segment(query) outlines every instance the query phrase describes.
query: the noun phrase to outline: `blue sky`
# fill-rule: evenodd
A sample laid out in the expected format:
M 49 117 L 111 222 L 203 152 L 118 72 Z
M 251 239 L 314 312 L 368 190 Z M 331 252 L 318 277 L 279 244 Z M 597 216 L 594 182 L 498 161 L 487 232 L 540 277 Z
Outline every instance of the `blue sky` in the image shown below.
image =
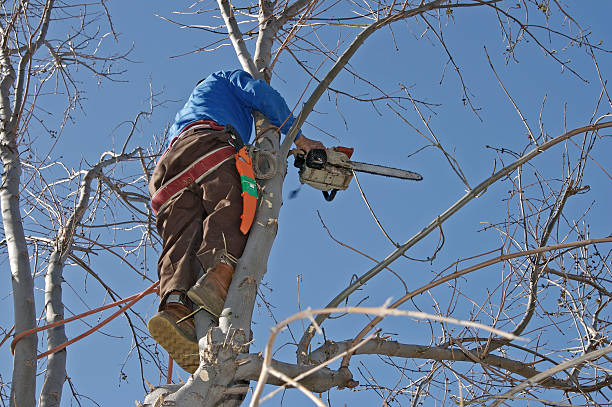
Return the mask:
M 439 43 L 418 38 L 424 27 L 411 21 L 397 24 L 372 36 L 351 62 L 351 67 L 387 91 L 395 91 L 401 83 L 409 88 L 415 98 L 440 105 L 432 111 L 423 110 L 443 145 L 454 153 L 472 187 L 500 167 L 497 154 L 485 145 L 522 151 L 527 143 L 526 129 L 491 72 L 483 46 L 487 49 L 496 70 L 535 131 L 544 98 L 546 103 L 542 113 L 546 132 L 553 138 L 568 129 L 588 124 L 601 88 L 590 60 L 583 51 L 572 50 L 573 64 L 590 81 L 587 85 L 562 68 L 531 43 L 521 45 L 516 54 L 518 61 L 506 61 L 499 30 L 490 12 L 468 9 L 454 11 L 453 20 L 444 19 L 443 32 L 482 121 L 462 101 L 461 84 L 451 65 L 443 69 L 448 58 Z M 153 134 L 160 136 L 197 81 L 212 71 L 240 67 L 231 48 L 176 57 L 211 41 L 212 33 L 178 28 L 154 15 L 173 17 L 172 10 L 185 10 L 191 2 L 138 1 L 108 3 L 117 33 L 121 33 L 118 44 L 109 39 L 104 48 L 124 50 L 134 46 L 123 82 L 97 84 L 83 74 L 84 112 L 74 112 L 74 121 L 66 127 L 52 155 L 64 157 L 69 166 L 78 167 L 81 161 L 95 162 L 103 151 L 121 148 L 127 133 L 125 122 L 147 107 L 149 83 L 166 103 L 139 127 L 129 146 L 148 145 Z M 303 186 L 296 199 L 289 199 L 289 192 L 299 188 L 296 171 L 290 166 L 286 180 L 278 235 L 270 259 L 263 292 L 279 321 L 298 311 L 298 278 L 300 307 L 323 307 L 356 276 L 364 273 L 374 264 L 331 240 L 319 221 L 319 214 L 336 238 L 381 261 L 395 247 L 383 236 L 363 202 L 355 183 L 329 204 L 314 190 Z M 336 137 L 336 141 L 308 124 L 302 129 L 307 136 L 331 145 L 355 146 L 354 159 L 414 170 L 424 175 L 424 181 L 417 183 L 360 175 L 359 180 L 380 221 L 395 241 L 401 244 L 462 196 L 466 190 L 439 151 L 431 148 L 409 158 L 410 154 L 428 143 L 379 101 L 374 106 L 326 93 L 308 120 Z M 98 334 L 69 348 L 68 374 L 78 392 L 105 406 L 129 403 L 144 398 L 140 375 L 125 320 L 118 319 Z M 479 231 L 488 222 L 501 221 L 506 212 L 507 185 L 495 185 L 455 216 L 444 227 L 446 244 L 434 264 L 399 260 L 391 266 L 414 289 L 454 261 L 496 248 L 503 243 L 495 230 Z M 588 196 L 567 208 L 570 213 L 583 211 L 594 201 L 588 219 L 592 238 L 610 235 L 610 179 L 594 165 L 586 171 L 593 187 Z M 596 7 L 570 1 L 575 16 L 591 30 L 591 42 L 609 46 L 612 32 L 609 23 L 612 3 L 600 0 Z M 382 273 L 350 298 L 350 304 L 379 305 L 404 293 L 401 284 L 388 273 Z M 286 53 L 278 63 L 272 83 L 292 107 L 298 104 L 306 79 Z M 124 297 L 150 285 L 118 262 L 93 260 L 94 268 Z M 383 330 L 402 342 L 427 344 L 430 333 L 423 323 L 408 319 L 395 319 L 383 322 Z M 92 305 L 102 303 L 102 291 L 75 266 L 65 268 L 65 280 Z M 340 341 L 355 335 L 368 320 L 364 316 L 327 321 L 326 336 Z M 274 322 L 261 302 L 255 313 L 253 351 L 261 350 Z M 371 392 L 332 391 L 332 405 L 367 405 L 379 403 L 379 398 Z M 462 282 L 478 292 L 497 287 L 499 271 L 486 269 Z M 534 161 L 550 177 L 564 177 L 560 166 L 561 146 Z M 406 253 L 409 257 L 424 258 L 431 255 L 439 236 L 433 234 Z M 279 360 L 294 361 L 294 346 L 279 346 L 292 340 L 288 331 L 277 342 Z M 609 171 L 612 146 L 602 141 L 592 155 Z M 344 73 L 332 85 L 359 93 L 365 89 Z M 0 351 L 0 373 L 6 382 L 12 362 L 6 344 Z M 151 295 L 137 307 L 143 318 L 151 317 L 158 303 Z M 67 306 L 74 314 L 86 310 L 71 290 L 65 288 Z M 398 377 L 376 365 L 371 369 L 391 386 Z M 442 307 L 452 295 L 450 287 L 442 287 L 433 293 Z M 604 74 L 612 70 L 610 54 L 599 54 L 600 71 Z M 13 311 L 7 283 L 0 293 L 0 305 Z M 285 403 L 308 405 L 303 397 L 291 391 L 285 396 Z M 407 102 L 405 114 L 422 132 L 426 130 Z M 146 380 L 155 385 L 161 381 L 153 366 L 146 366 Z M 150 250 L 145 266 L 150 277 L 155 275 L 155 254 Z M 70 338 L 87 328 L 75 322 L 67 329 Z M 417 304 L 426 312 L 435 312 L 430 297 Z M 63 406 L 77 405 L 65 385 Z M 301 324 L 291 326 L 299 341 Z M 128 378 L 121 381 L 119 371 L 123 369 Z M 416 309 L 416 304 L 406 304 L 403 309 Z M 8 312 L 0 320 L 7 326 Z M 359 365 L 354 359 L 357 381 Z M 95 405 L 82 398 L 82 405 Z M 470 313 L 460 310 L 458 318 Z M 609 105 L 598 112 L 610 112 Z M 317 337 L 312 345 L 323 341 Z

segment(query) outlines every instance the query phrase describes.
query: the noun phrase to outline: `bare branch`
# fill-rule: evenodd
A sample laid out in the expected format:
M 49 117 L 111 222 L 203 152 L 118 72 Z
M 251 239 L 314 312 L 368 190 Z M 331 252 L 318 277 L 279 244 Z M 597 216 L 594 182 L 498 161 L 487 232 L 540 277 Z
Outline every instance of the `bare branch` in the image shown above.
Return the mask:
M 421 14 L 438 7 L 444 2 L 441 0 L 435 0 L 422 6 L 409 10 L 397 13 L 371 24 L 356 37 L 351 44 L 319 83 L 309 98 L 304 104 L 292 127 L 283 141 L 280 151 L 281 155 L 286 156 L 298 132 L 319 99 L 334 79 L 338 75 L 369 36 L 379 29 L 393 22 Z
M 496 407 L 502 405 L 505 400 L 512 399 L 514 395 L 536 384 L 541 383 L 557 373 L 585 362 L 594 360 L 611 352 L 612 352 L 612 345 L 583 355 L 579 357 L 562 363 L 536 375 L 530 378 L 506 393 L 502 395 L 498 396 L 498 400 L 491 404 L 491 407 Z M 612 383 L 612 377 L 608 376 L 603 387 L 608 386 Z
M 242 34 L 233 14 L 232 7 L 229 0 L 217 0 L 221 14 L 224 20 L 228 30 L 228 34 L 236 52 L 238 59 L 244 70 L 248 72 L 255 77 L 258 75 L 258 70 L 250 54 L 242 37 Z
M 475 355 L 479 359 L 475 362 L 472 356 L 459 349 L 454 349 L 443 346 L 430 346 L 411 344 L 405 344 L 380 338 L 376 338 L 351 352 L 356 355 L 383 355 L 395 357 L 441 361 L 448 361 L 480 363 L 503 369 L 531 380 L 543 373 L 532 367 L 533 363 L 527 363 L 492 354 L 482 355 Z M 553 378 L 554 374 L 567 369 L 573 365 L 561 369 L 557 369 L 552 373 L 540 379 L 539 384 L 544 387 L 576 392 L 594 392 L 607 386 L 612 382 L 612 374 L 595 384 L 582 386 L 576 384 L 571 380 L 564 380 Z M 337 342 L 327 342 L 311 353 L 312 362 L 318 364 L 341 352 L 346 352 L 352 343 L 352 340 Z M 594 356 L 591 360 L 596 359 Z

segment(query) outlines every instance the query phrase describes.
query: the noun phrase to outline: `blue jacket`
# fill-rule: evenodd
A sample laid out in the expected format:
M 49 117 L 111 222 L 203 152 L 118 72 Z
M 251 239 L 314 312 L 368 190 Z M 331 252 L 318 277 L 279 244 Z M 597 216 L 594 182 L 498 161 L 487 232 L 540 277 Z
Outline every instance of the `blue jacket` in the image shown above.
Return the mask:
M 179 135 L 183 128 L 191 122 L 203 119 L 213 120 L 221 125 L 230 124 L 236 129 L 246 144 L 250 141 L 253 124 L 251 110 L 257 110 L 266 115 L 273 125 L 280 127 L 282 133 L 286 134 L 294 122 L 295 118 L 280 94 L 264 81 L 255 79 L 247 72 L 240 70 L 215 72 L 199 83 L 194 89 L 185 105 L 177 114 L 174 122 L 169 131 L 169 141 Z

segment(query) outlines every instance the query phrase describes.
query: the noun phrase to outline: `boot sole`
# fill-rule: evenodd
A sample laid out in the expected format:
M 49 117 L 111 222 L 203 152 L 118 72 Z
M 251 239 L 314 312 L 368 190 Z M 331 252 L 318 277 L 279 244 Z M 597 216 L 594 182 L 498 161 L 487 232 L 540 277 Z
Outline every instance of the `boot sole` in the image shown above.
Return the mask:
M 184 333 L 177 327 L 175 323 L 161 315 L 155 315 L 148 323 L 148 329 L 152 337 L 159 345 L 163 347 L 177 364 L 186 371 L 190 373 L 194 373 L 198 367 L 200 361 L 198 343 L 186 337 Z
M 195 290 L 190 289 L 187 293 L 187 295 L 194 303 L 203 308 L 212 315 L 216 318 L 218 318 L 223 310 L 224 301 L 220 298 L 203 297 L 199 296 Z

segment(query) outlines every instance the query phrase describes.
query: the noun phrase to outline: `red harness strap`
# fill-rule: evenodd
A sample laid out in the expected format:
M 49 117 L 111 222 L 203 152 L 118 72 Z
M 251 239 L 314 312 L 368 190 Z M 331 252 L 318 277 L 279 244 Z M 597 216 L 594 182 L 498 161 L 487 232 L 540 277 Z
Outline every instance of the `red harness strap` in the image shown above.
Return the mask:
M 200 180 L 236 154 L 236 150 L 233 146 L 229 145 L 208 153 L 197 160 L 191 165 L 159 188 L 152 197 L 152 209 L 157 216 L 158 211 L 164 208 L 171 198 L 177 195 L 184 190 L 191 184 Z

